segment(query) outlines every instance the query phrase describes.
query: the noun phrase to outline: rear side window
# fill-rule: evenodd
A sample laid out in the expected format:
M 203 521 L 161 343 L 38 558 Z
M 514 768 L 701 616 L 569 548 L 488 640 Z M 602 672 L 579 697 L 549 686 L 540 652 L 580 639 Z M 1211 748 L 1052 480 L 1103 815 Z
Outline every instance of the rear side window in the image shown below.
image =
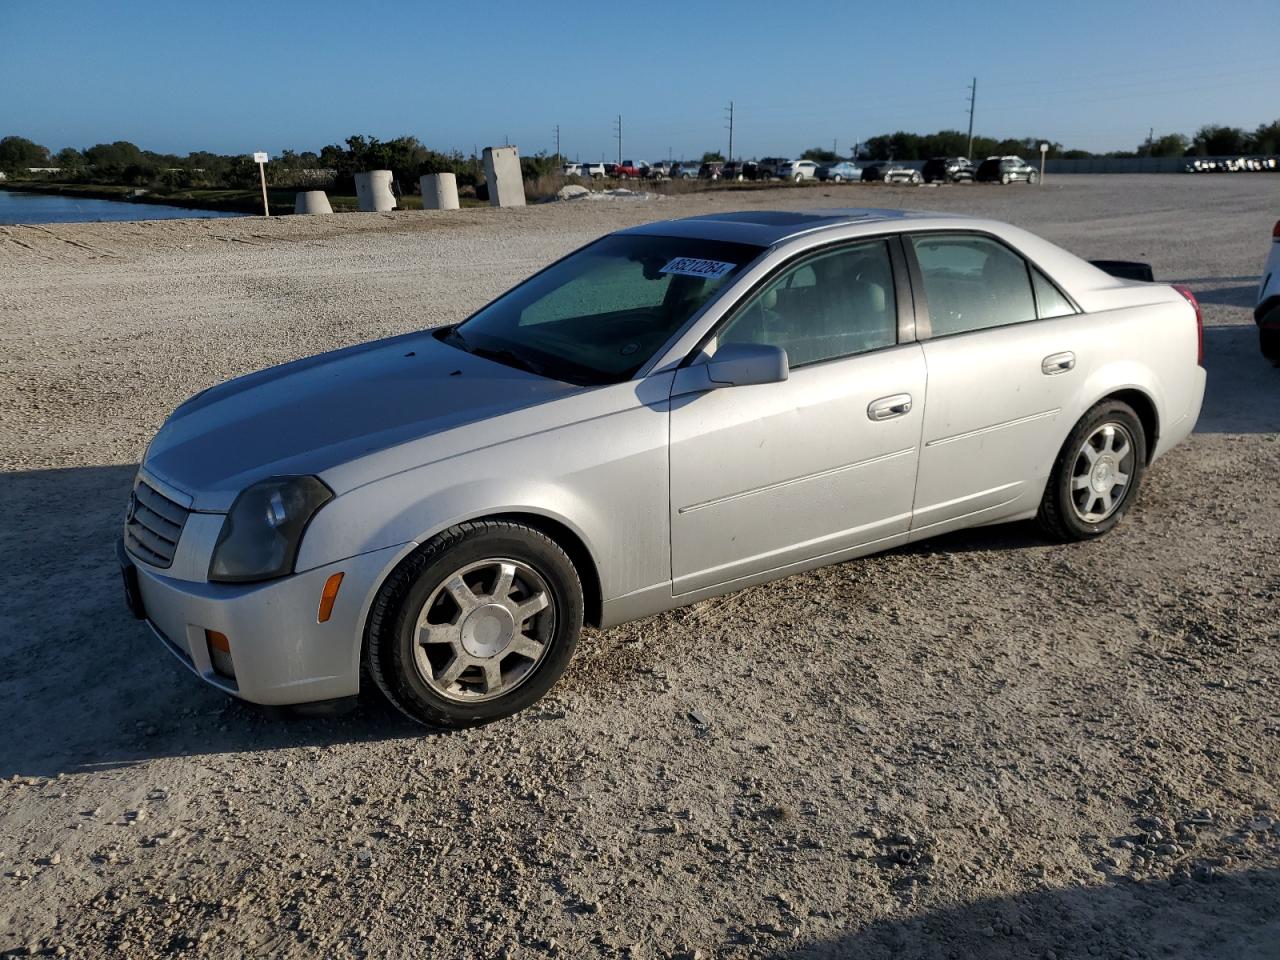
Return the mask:
M 914 236 L 910 238 L 922 273 L 933 337 L 938 337 L 1035 320 L 1037 313 L 1028 267 L 1023 259 L 1001 244 L 986 237 L 959 234 Z
M 776 345 L 786 350 L 792 367 L 859 354 L 897 343 L 897 313 L 890 258 L 885 241 L 874 241 L 820 253 L 791 266 L 757 292 L 738 310 L 718 336 L 718 343 L 752 343 Z
M 1038 316 L 1042 319 L 1060 317 L 1070 315 L 1076 312 L 1071 304 L 1052 282 L 1037 269 L 1032 266 L 1031 273 L 1037 304 Z

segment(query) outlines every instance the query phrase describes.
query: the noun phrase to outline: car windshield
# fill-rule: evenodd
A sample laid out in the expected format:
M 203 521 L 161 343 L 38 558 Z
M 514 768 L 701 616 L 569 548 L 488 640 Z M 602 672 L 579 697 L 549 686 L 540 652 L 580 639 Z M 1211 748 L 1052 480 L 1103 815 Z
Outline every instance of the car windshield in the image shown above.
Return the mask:
M 619 382 L 630 378 L 707 302 L 764 249 L 753 245 L 673 237 L 617 235 L 603 238 L 532 277 L 457 326 L 440 331 L 440 339 L 463 350 L 554 379 L 589 385 Z

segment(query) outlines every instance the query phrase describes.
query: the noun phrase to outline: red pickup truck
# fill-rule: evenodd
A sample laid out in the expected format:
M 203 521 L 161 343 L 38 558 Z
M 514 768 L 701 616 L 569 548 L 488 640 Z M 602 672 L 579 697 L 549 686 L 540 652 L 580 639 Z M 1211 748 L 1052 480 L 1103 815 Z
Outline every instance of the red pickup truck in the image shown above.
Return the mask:
M 624 179 L 636 178 L 638 179 L 644 177 L 644 172 L 634 164 L 632 160 L 627 160 L 616 166 L 615 176 Z

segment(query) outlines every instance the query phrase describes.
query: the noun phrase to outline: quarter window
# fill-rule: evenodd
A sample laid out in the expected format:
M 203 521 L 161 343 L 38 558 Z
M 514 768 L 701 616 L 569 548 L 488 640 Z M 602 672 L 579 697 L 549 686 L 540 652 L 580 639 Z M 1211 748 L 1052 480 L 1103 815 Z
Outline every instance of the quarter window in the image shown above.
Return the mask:
M 1038 315 L 1042 320 L 1070 315 L 1076 312 L 1071 304 L 1051 281 L 1037 269 L 1032 267 L 1031 272 L 1037 303 Z
M 897 343 L 897 316 L 891 265 L 887 245 L 883 240 L 821 253 L 790 267 L 746 302 L 718 335 L 718 343 L 753 343 L 774 345 L 784 348 L 793 367 L 865 352 Z
M 933 336 L 937 337 L 1023 322 L 1037 318 L 1036 305 L 1026 261 L 1001 244 L 988 238 L 972 235 L 925 235 L 910 238 L 922 273 Z

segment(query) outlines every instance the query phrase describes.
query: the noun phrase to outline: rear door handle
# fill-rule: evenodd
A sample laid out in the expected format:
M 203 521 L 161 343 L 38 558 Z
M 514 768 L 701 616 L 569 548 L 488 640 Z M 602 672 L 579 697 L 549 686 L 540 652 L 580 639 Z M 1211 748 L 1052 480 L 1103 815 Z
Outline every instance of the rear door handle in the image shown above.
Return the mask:
M 912 397 L 906 393 L 881 398 L 870 403 L 867 409 L 867 415 L 870 420 L 878 422 L 905 415 L 910 412 L 912 405 Z
M 1055 375 L 1072 370 L 1076 363 L 1076 356 L 1071 350 L 1052 354 L 1044 358 L 1042 362 L 1042 372 L 1046 375 Z

